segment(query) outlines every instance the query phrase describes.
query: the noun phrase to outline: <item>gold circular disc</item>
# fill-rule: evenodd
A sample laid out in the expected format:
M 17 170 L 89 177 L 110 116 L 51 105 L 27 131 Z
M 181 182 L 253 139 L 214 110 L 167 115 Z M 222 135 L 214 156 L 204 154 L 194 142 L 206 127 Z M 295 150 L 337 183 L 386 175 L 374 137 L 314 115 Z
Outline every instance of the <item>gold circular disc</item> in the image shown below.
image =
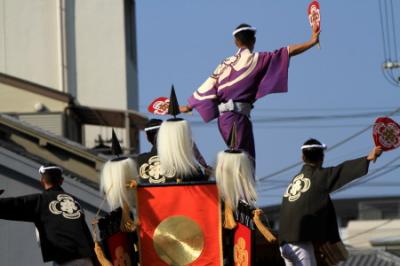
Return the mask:
M 153 244 L 157 254 L 158 254 L 159 258 L 169 265 L 182 266 L 192 263 L 201 255 L 204 245 L 204 235 L 199 225 L 193 220 L 185 216 L 171 216 L 161 222 L 154 231 L 153 240 Z

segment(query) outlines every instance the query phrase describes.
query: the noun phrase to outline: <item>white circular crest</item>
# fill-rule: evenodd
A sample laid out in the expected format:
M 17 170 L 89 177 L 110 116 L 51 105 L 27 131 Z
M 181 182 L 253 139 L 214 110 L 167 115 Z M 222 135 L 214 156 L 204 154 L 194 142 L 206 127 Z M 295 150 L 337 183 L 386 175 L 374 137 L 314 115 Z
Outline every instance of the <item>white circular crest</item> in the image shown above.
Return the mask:
M 60 215 L 61 214 L 64 218 L 71 219 L 76 219 L 80 218 L 81 214 L 80 206 L 79 205 L 71 196 L 64 194 L 59 194 L 56 200 L 50 202 L 49 207 L 50 212 L 56 215 Z
M 290 183 L 283 197 L 287 197 L 290 202 L 293 202 L 299 199 L 303 193 L 308 191 L 311 185 L 311 183 L 310 179 L 305 177 L 304 174 L 300 174 L 293 179 L 292 183 Z

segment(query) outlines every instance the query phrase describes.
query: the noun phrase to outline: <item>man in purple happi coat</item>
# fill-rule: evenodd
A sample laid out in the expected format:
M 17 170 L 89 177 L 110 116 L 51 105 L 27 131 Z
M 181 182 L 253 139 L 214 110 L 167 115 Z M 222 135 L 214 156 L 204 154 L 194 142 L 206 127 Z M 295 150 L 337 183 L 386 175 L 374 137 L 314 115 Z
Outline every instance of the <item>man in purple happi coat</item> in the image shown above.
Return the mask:
M 256 39 L 255 37 L 256 29 L 247 24 L 242 24 L 237 27 L 233 33 L 236 45 L 239 49 L 235 55 L 227 58 L 217 67 L 213 73 L 193 94 L 189 99 L 187 106 L 180 106 L 181 112 L 190 112 L 193 108 L 197 110 L 206 123 L 218 117 L 218 124 L 219 130 L 226 143 L 228 143 L 229 134 L 233 124 L 236 123 L 237 131 L 237 149 L 241 149 L 245 151 L 255 160 L 255 149 L 252 125 L 250 118 L 250 114 L 254 102 L 258 99 L 266 95 L 273 93 L 287 92 L 288 88 L 288 75 L 289 57 L 302 53 L 318 43 L 319 35 L 319 29 L 313 28 L 311 39 L 305 43 L 287 46 L 279 49 L 273 52 L 253 52 Z

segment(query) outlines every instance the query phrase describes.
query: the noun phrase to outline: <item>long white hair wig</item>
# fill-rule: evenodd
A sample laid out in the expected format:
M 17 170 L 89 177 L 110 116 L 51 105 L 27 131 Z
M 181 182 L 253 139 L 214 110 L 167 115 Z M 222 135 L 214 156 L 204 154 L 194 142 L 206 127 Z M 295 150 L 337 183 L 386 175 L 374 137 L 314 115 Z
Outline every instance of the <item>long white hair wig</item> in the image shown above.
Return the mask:
M 243 200 L 253 207 L 257 198 L 255 187 L 254 167 L 247 153 L 243 152 L 238 153 L 234 153 L 222 151 L 217 155 L 217 163 L 215 173 L 218 188 L 222 198 L 226 204 L 230 205 L 233 210 L 235 211 L 238 205 L 239 200 Z
M 194 174 L 198 171 L 198 166 L 195 160 L 193 149 L 192 135 L 189 123 L 184 120 L 176 120 L 168 121 L 169 120 L 163 122 L 159 130 L 157 140 L 157 149 L 160 162 L 160 171 L 164 176 L 175 172 L 175 176 L 179 177 L 182 176 Z
M 121 160 L 111 160 L 105 163 L 101 173 L 100 187 L 100 191 L 105 195 L 107 202 L 111 209 L 113 210 L 119 207 L 124 207 L 125 203 L 131 208 L 134 204 L 134 192 L 128 189 L 127 185 L 133 180 L 136 180 L 138 175 L 136 162 L 130 158 L 125 158 Z

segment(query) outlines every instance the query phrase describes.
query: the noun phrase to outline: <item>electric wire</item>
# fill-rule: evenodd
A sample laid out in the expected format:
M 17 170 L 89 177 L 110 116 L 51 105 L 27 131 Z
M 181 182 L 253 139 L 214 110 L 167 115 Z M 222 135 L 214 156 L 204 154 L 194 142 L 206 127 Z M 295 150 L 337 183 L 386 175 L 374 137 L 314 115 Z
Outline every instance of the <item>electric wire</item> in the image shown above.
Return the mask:
M 353 238 L 357 237 L 364 234 L 369 233 L 383 226 L 388 224 L 394 220 L 395 219 L 389 219 L 373 227 L 360 232 L 355 234 L 342 239 L 342 241 L 346 241 Z
M 391 8 L 390 7 L 391 12 L 392 26 L 393 40 L 394 50 L 395 62 L 399 62 L 399 59 L 397 51 L 397 42 L 396 29 L 395 31 L 396 26 L 394 12 L 393 0 L 390 0 Z
M 382 177 L 398 169 L 400 169 L 400 164 L 393 166 L 391 166 L 391 164 L 399 160 L 400 160 L 400 156 L 398 156 L 381 167 L 374 170 L 362 178 L 355 181 L 346 185 L 343 187 L 333 192 L 335 194 L 339 193 L 354 187 L 357 186 L 365 185 L 365 183 L 370 182 L 370 181 L 379 177 Z M 259 195 L 259 196 L 264 195 L 265 192 L 280 188 L 285 188 L 288 186 L 289 180 L 285 183 L 279 184 L 261 189 L 257 190 Z M 386 187 L 391 186 L 389 183 Z
M 357 137 L 369 130 L 373 127 L 373 124 L 370 125 L 362 129 L 347 137 L 333 145 L 329 148 L 328 147 L 327 152 L 329 152 L 338 147 Z M 280 174 L 292 169 L 302 164 L 302 161 L 299 161 L 299 162 L 289 165 L 279 170 L 265 176 L 258 179 L 258 182 L 262 182 Z M 400 108 L 396 108 L 396 109 L 385 115 L 387 116 L 391 116 L 399 112 Z
M 387 169 L 390 165 L 399 160 L 400 160 L 400 156 L 398 156 L 388 162 L 384 165 L 382 167 L 375 169 L 362 178 L 350 183 L 339 189 L 334 192 L 336 193 L 341 192 L 347 190 L 352 187 L 360 185 L 370 181 L 378 177 L 380 177 L 397 169 L 400 168 L 400 166 L 394 167 Z M 383 173 L 379 174 L 382 170 Z
M 383 0 L 379 0 L 379 8 L 381 27 L 382 39 L 384 51 L 384 56 L 385 62 L 389 60 L 388 56 L 387 55 L 387 47 L 385 33 L 383 18 L 383 13 L 382 8 L 383 10 L 382 3 Z

